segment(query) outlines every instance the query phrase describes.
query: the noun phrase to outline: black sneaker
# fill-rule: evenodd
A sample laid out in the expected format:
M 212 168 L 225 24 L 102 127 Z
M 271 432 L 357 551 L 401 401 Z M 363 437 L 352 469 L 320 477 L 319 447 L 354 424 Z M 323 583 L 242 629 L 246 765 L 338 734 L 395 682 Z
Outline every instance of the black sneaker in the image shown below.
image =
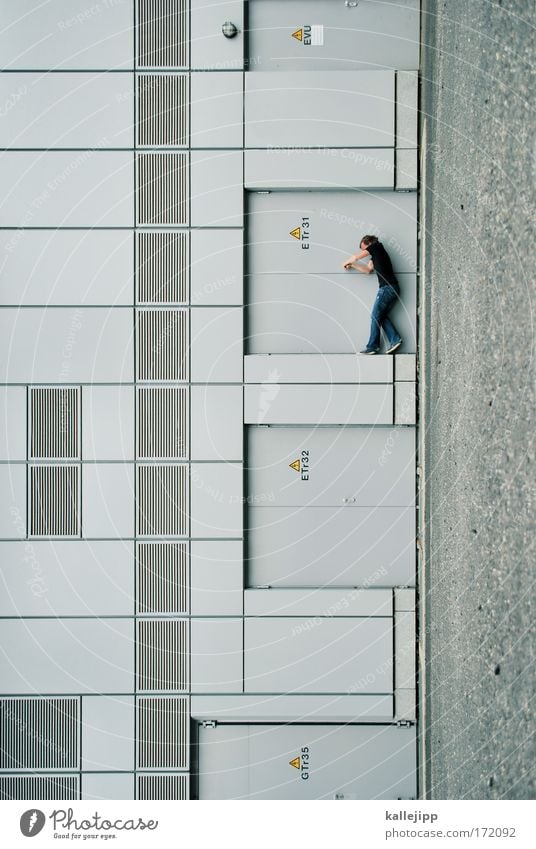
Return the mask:
M 360 354 L 364 354 L 369 355 L 377 354 L 377 350 L 375 349 L 370 349 L 366 348 L 362 350 L 361 349 Z
M 398 349 L 402 344 L 404 340 L 400 340 L 400 341 L 396 343 L 386 350 L 386 354 L 388 354 L 392 353 Z

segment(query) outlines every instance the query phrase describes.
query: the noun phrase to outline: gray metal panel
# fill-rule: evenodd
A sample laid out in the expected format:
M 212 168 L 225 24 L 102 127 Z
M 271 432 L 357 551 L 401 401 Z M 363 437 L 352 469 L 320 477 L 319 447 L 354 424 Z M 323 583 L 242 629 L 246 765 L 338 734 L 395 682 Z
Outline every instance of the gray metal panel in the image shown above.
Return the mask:
M 191 463 L 191 520 L 190 531 L 192 537 L 203 538 L 222 538 L 243 537 L 243 468 L 241 464 L 223 463 Z
M 0 232 L 0 251 L 3 258 L 3 272 L 0 276 L 0 299 L 4 305 L 124 305 L 133 303 L 133 233 L 123 231 L 103 231 L 20 230 Z
M 243 323 L 242 308 L 218 308 L 191 308 L 191 344 L 190 348 L 191 364 L 191 381 L 196 382 L 220 383 L 225 382 L 242 382 L 243 364 Z
M 193 696 L 191 700 L 191 714 L 194 719 L 216 719 L 221 722 L 256 721 L 289 722 L 316 722 L 320 721 L 347 722 L 363 721 L 372 722 L 379 722 L 391 719 L 393 715 L 393 695 L 346 694 L 339 696 L 331 695 L 327 696 L 306 694 L 292 695 L 263 695 L 255 696 L 249 693 L 242 695 L 221 695 L 217 696 L 203 695 Z
M 245 618 L 244 647 L 245 661 L 244 684 L 245 692 L 260 693 L 292 692 L 327 693 L 345 693 L 349 692 L 388 693 L 393 691 L 393 618 L 332 618 L 328 617 L 306 618 L 273 618 Z
M 82 455 L 84 460 L 107 460 L 126 461 L 134 459 L 134 387 L 91 386 L 82 388 L 82 407 L 83 411 L 82 430 Z
M 12 227 L 96 227 L 133 227 L 133 153 L 122 151 L 87 150 L 83 151 L 14 152 L 10 151 L 0 154 L 0 181 L 3 187 L 3 195 L 0 207 L 0 225 Z
M 245 147 L 300 146 L 394 147 L 394 73 L 390 71 L 333 71 L 296 71 L 290 76 L 285 72 L 246 73 L 245 100 Z
M 326 191 L 317 193 L 296 191 L 291 193 L 248 194 L 248 217 L 251 269 L 254 274 L 264 273 L 279 274 L 294 272 L 305 274 L 327 274 L 342 273 L 352 280 L 356 288 L 362 291 L 376 282 L 375 275 L 367 276 L 354 271 L 342 272 L 342 264 L 349 255 L 358 251 L 361 235 L 373 233 L 379 236 L 391 256 L 395 272 L 416 272 L 417 199 L 415 193 Z M 294 237 L 291 232 L 301 227 L 301 238 Z
M 253 58 L 249 70 L 262 72 L 281 69 L 286 71 L 323 69 L 334 70 L 417 68 L 419 63 L 420 19 L 419 0 L 369 0 L 350 6 L 344 2 L 335 3 L 331 0 L 308 0 L 306 4 L 300 0 L 253 0 L 249 4 L 250 53 Z M 307 31 L 301 41 L 292 35 L 308 24 L 323 26 L 322 41 L 319 37 L 315 43 L 308 43 Z
M 395 381 L 416 381 L 416 356 L 413 354 L 409 354 L 403 355 L 395 354 Z
M 30 547 L 23 541 L 0 543 L 4 591 L 0 596 L 0 616 L 127 616 L 133 614 L 134 602 L 133 545 L 127 542 L 77 542 L 32 540 Z
M 34 0 L 17 0 L 16 4 L 9 0 L 2 0 L 0 6 L 3 24 L 0 34 L 0 52 L 3 57 L 3 67 L 7 69 L 23 68 L 40 69 L 102 69 L 133 68 L 133 3 L 111 2 L 89 6 L 86 0 L 55 0 L 53 13 L 48 3 L 36 4 Z
M 134 698 L 123 696 L 94 697 L 90 696 L 82 699 L 82 770 L 131 770 L 134 762 Z
M 398 71 L 397 76 L 397 92 L 396 115 L 397 120 L 396 133 L 396 148 L 416 148 L 418 144 L 418 71 L 414 70 L 408 71 Z
M 412 588 L 400 587 L 395 589 L 394 593 L 395 599 L 395 612 L 408 611 L 415 612 L 416 608 L 416 590 Z
M 393 424 L 393 384 L 373 385 L 337 385 L 333 386 L 260 384 L 245 386 L 244 391 L 244 420 L 246 424 L 320 424 L 324 425 L 343 424 L 362 425 L 366 424 L 385 425 Z
M 191 9 L 191 65 L 192 69 L 214 70 L 219 68 L 226 69 L 238 69 L 243 67 L 244 39 L 244 0 L 220 0 L 216 3 L 212 0 L 195 0 Z M 225 37 L 222 33 L 222 24 L 227 21 L 233 22 L 238 30 L 238 34 L 232 38 Z
M 301 353 L 316 354 L 320 351 L 343 354 L 354 354 L 366 344 L 370 331 L 370 313 L 377 292 L 376 277 L 350 273 L 344 274 L 260 274 L 247 278 L 247 289 L 250 306 L 248 313 L 248 347 L 250 353 Z M 399 274 L 401 299 L 391 312 L 392 319 L 404 340 L 403 351 L 416 351 L 416 276 L 412 274 Z M 274 245 L 274 254 L 279 250 Z
M 26 537 L 26 467 L 22 464 L 0 464 L 0 538 L 5 539 Z
M 134 533 L 134 466 L 126 463 L 91 463 L 84 466 L 82 481 L 82 502 L 83 506 L 82 525 L 82 535 L 86 538 L 111 538 L 132 537 Z
M 231 540 L 226 541 L 215 540 L 213 541 L 192 541 L 191 546 L 191 616 L 243 615 L 243 542 Z
M 416 425 L 416 388 L 415 383 L 409 382 L 397 382 L 395 385 L 395 424 Z
M 0 387 L 0 460 L 26 460 L 26 389 L 22 387 Z
M 231 151 L 191 151 L 191 226 L 241 227 L 243 223 L 243 154 L 241 150 Z
M 135 798 L 134 793 L 134 775 L 126 773 L 82 773 L 82 792 L 81 796 L 82 800 L 132 800 Z
M 393 592 L 388 589 L 325 589 L 314 588 L 300 589 L 292 588 L 285 589 L 247 589 L 244 594 L 244 616 L 286 616 L 301 617 L 305 616 L 322 617 L 356 617 L 393 616 Z
M 7 382 L 42 383 L 72 382 L 129 382 L 133 380 L 133 341 L 132 310 L 127 308 L 110 310 L 105 308 L 78 308 L 71 309 L 51 308 L 5 309 L 0 311 L 0 379 Z
M 248 512 L 248 548 L 249 552 L 247 586 L 363 586 L 383 586 L 412 585 L 415 581 L 415 508 L 348 508 L 342 507 L 309 507 L 305 509 L 250 506 Z
M 415 689 L 416 685 L 416 620 L 414 611 L 397 611 L 395 615 L 395 689 Z
M 191 77 L 191 136 L 190 147 L 195 148 L 242 148 L 243 136 L 243 75 L 225 72 L 193 73 Z
M 416 797 L 416 728 L 399 728 L 395 726 L 271 725 L 231 726 L 219 725 L 215 728 L 199 728 L 199 799 L 407 799 Z M 297 769 L 291 763 L 298 756 L 300 761 Z M 303 772 L 308 773 L 308 780 L 303 780 Z
M 191 689 L 193 693 L 208 693 L 243 692 L 243 620 L 238 619 L 191 619 Z
M 320 148 L 315 150 L 272 149 L 268 150 L 246 150 L 245 155 L 245 188 L 250 189 L 304 189 L 348 188 L 394 189 L 394 150 L 378 149 L 350 149 Z
M 268 504 L 275 506 L 334 506 L 347 509 L 360 506 L 410 506 L 414 501 L 415 479 L 414 465 L 415 437 L 414 429 L 353 427 L 335 428 L 326 427 L 314 429 L 303 427 L 249 427 L 249 487 L 248 498 L 261 506 Z M 301 468 L 291 467 L 298 459 Z
M 3 647 L 3 652 L 0 658 L 0 685 L 2 693 L 39 693 L 44 695 L 50 693 L 107 693 L 128 692 L 133 690 L 134 633 L 132 620 L 122 619 L 65 619 L 61 620 L 36 619 L 32 620 L 0 620 L 0 641 Z
M 47 74 L 17 73 L 0 75 L 0 103 L 6 103 L 15 91 L 25 91 L 7 112 L 3 111 L 0 129 L 0 147 L 15 148 L 100 148 L 133 147 L 134 103 L 133 78 L 131 73 L 106 74 L 66 73 Z
M 401 149 L 397 149 L 396 154 L 396 191 L 405 191 L 416 190 L 418 186 L 418 153 L 416 149 L 409 150 Z
M 243 301 L 243 229 L 218 230 L 201 229 L 191 231 L 191 305 L 241 305 Z
M 327 354 L 293 355 L 249 355 L 244 358 L 244 379 L 246 383 L 278 384 L 283 383 L 310 383 L 321 384 L 354 383 L 358 384 L 377 383 L 389 383 L 393 381 L 393 358 L 389 356 L 362 356 Z
M 238 386 L 191 386 L 191 460 L 243 460 L 243 405 L 242 388 Z

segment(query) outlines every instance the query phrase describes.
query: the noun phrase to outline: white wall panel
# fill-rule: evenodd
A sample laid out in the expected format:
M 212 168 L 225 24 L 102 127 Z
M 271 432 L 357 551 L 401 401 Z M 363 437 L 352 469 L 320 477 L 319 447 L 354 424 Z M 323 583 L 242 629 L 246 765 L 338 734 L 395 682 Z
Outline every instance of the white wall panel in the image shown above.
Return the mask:
M 226 305 L 243 304 L 243 229 L 212 230 L 206 229 L 191 230 L 191 305 Z
M 191 612 L 193 616 L 207 616 L 226 615 L 243 616 L 243 542 L 233 540 L 198 541 L 191 542 Z
M 0 460 L 26 461 L 26 389 L 22 387 L 0 387 Z
M 190 349 L 192 382 L 220 383 L 225 382 L 242 382 L 243 366 L 243 318 L 241 309 L 233 308 L 205 308 L 191 308 L 191 345 Z
M 191 386 L 191 460 L 241 460 L 243 456 L 243 401 L 242 388 L 238 386 Z
M 191 536 L 199 538 L 212 538 L 243 537 L 243 468 L 241 464 L 221 463 L 191 463 Z
M 0 52 L 3 57 L 3 67 L 9 69 L 106 69 L 129 68 L 133 67 L 133 2 L 115 2 L 88 4 L 86 0 L 54 0 L 54 5 L 47 3 L 36 4 L 34 0 L 3 0 L 0 6 L 3 23 L 0 38 Z
M 304 385 L 288 385 L 279 386 L 270 383 L 262 385 L 253 384 L 244 388 L 244 420 L 246 424 L 280 424 L 361 425 L 365 424 L 382 425 L 393 424 L 393 384 L 375 385 L 338 385 L 334 386 Z
M 245 150 L 245 187 L 252 190 L 265 189 L 306 189 L 349 188 L 394 189 L 394 151 L 385 149 L 341 149 L 324 147 L 313 150 L 274 149 L 266 150 Z
M 0 558 L 2 562 L 3 591 L 0 597 L 0 616 L 127 616 L 133 614 L 134 604 L 133 544 L 128 542 L 84 542 L 32 540 L 30 544 L 21 541 L 0 543 Z
M 416 355 L 412 354 L 406 355 L 395 354 L 395 377 L 396 381 L 416 381 Z
M 4 187 L 0 207 L 0 226 L 5 227 L 133 227 L 134 204 L 133 200 L 133 152 L 97 150 L 84 151 L 14 152 L 10 151 L 0 154 L 0 181 Z
M 58 383 L 91 382 L 127 382 L 133 380 L 133 323 L 131 310 L 98 308 L 46 309 L 29 308 L 24 310 L 8 309 L 0 310 L 0 379 L 7 382 Z
M 61 620 L 36 619 L 27 621 L 19 620 L 0 620 L 0 642 L 2 649 L 0 656 L 0 687 L 2 693 L 112 693 L 133 691 L 133 622 L 125 619 L 67 619 Z
M 82 699 L 82 770 L 132 770 L 134 759 L 134 698 L 122 696 L 89 696 Z
M 272 616 L 281 617 L 285 616 L 298 617 L 306 616 L 321 617 L 372 617 L 393 615 L 393 591 L 388 589 L 349 589 L 345 590 L 328 588 L 286 589 L 249 589 L 244 592 L 244 616 Z
M 212 0 L 195 0 L 191 7 L 191 65 L 192 69 L 214 70 L 220 68 L 227 70 L 243 68 L 244 36 L 243 30 L 244 22 L 244 0 L 220 0 L 216 3 Z M 232 21 L 238 29 L 237 35 L 232 38 L 227 38 L 222 35 L 221 26 L 226 21 Z
M 214 73 L 191 73 L 191 148 L 242 148 L 243 136 L 243 76 L 238 74 L 212 72 Z
M 132 537 L 134 533 L 134 475 L 133 466 L 125 463 L 110 463 L 94 464 L 90 463 L 84 466 L 82 480 L 82 533 L 85 538 L 109 538 Z
M 394 147 L 394 73 L 390 71 L 295 71 L 289 76 L 286 72 L 247 73 L 245 95 L 246 147 L 261 147 L 302 145 L 306 147 L 320 145 L 328 147 Z
M 248 355 L 244 359 L 245 383 L 310 383 L 321 384 L 354 383 L 358 384 L 377 383 L 390 383 L 393 379 L 393 358 L 389 356 L 357 356 L 319 353 L 308 355 Z
M 397 382 L 395 385 L 395 423 L 402 425 L 416 425 L 416 388 L 415 383 L 409 382 Z
M 0 464 L 0 538 L 14 539 L 24 537 L 26 533 L 26 467 L 22 464 Z
M 243 154 L 241 150 L 233 151 L 191 151 L 191 191 L 190 210 L 192 226 L 241 227 L 243 223 Z
M 82 388 L 82 456 L 84 460 L 106 460 L 126 461 L 134 459 L 134 387 L 92 386 Z
M 206 693 L 243 692 L 243 619 L 191 619 L 191 685 L 193 693 Z
M 50 230 L 19 230 L 0 232 L 0 252 L 2 256 L 2 273 L 0 277 L 0 299 L 4 305 L 124 305 L 133 303 L 133 233 L 127 231 L 83 230 L 74 231 Z
M 81 796 L 82 800 L 134 800 L 134 774 L 122 773 L 82 773 L 82 789 Z
M 24 90 L 24 95 L 16 99 L 11 109 L 4 114 L 0 127 L 0 147 L 15 148 L 100 148 L 133 147 L 134 99 L 132 73 L 116 74 L 58 73 L 54 74 L 16 73 L 0 75 L 0 103 L 8 102 L 11 92 Z
M 396 137 L 396 144 L 398 148 L 416 148 L 418 144 L 418 71 L 414 70 L 397 72 L 397 92 L 396 115 L 397 120 Z

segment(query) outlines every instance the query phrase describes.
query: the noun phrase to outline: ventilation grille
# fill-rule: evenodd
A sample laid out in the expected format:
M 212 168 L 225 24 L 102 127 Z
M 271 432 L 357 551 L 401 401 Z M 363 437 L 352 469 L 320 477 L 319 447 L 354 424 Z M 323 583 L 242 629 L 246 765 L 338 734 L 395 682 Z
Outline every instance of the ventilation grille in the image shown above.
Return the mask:
M 30 458 L 78 458 L 79 454 L 78 388 L 40 388 L 30 390 Z
M 0 776 L 0 800 L 79 800 L 79 776 L 28 776 L 12 777 Z
M 188 314 L 186 310 L 138 310 L 138 380 L 173 381 L 187 380 L 188 372 Z
M 1 732 L 0 769 L 78 769 L 78 699 L 40 699 L 21 698 L 23 699 L 0 699 L 0 728 Z
M 137 194 L 138 212 L 138 224 L 153 224 L 188 225 L 188 153 L 148 153 L 138 155 L 138 190 Z
M 188 769 L 189 763 L 189 707 L 187 698 L 161 697 L 163 698 L 140 698 L 138 702 L 138 768 Z
M 30 536 L 77 536 L 79 532 L 78 496 L 79 484 L 79 466 L 30 466 Z
M 138 146 L 186 146 L 189 140 L 188 121 L 188 76 L 182 75 L 138 75 Z
M 187 536 L 188 516 L 187 493 L 188 467 L 184 465 L 168 466 L 153 466 L 139 465 L 138 470 L 138 491 L 137 495 L 138 515 L 138 533 L 142 536 Z
M 188 0 L 138 0 L 137 15 L 138 49 L 138 67 L 186 67 L 188 63 Z
M 138 303 L 188 303 L 188 288 L 189 248 L 188 233 L 138 232 L 138 255 L 137 296 Z
M 162 774 L 158 775 L 138 775 L 138 794 L 137 798 L 140 800 L 189 800 L 189 775 L 185 774 L 179 775 Z
M 188 409 L 187 404 L 187 388 L 139 388 L 138 393 L 138 458 L 187 458 Z
M 140 620 L 138 624 L 138 690 L 143 691 L 187 691 L 189 682 L 188 669 L 188 620 Z
M 187 543 L 172 544 L 168 543 L 139 543 L 137 551 L 138 581 L 137 585 L 138 613 L 188 613 L 189 607 L 188 554 Z

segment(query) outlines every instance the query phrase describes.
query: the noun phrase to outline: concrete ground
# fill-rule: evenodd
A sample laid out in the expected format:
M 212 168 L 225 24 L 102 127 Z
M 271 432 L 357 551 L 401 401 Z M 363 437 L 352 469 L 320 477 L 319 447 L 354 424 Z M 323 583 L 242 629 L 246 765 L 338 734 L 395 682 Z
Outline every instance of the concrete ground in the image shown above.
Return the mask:
M 421 317 L 421 412 L 425 469 L 425 567 L 423 571 L 421 637 L 425 652 L 424 695 L 426 770 L 426 794 L 433 799 L 535 799 L 534 690 L 534 574 L 536 565 L 534 511 L 535 454 L 534 380 L 535 262 L 534 193 L 536 153 L 533 104 L 535 3 L 531 0 L 424 0 L 422 122 L 427 152 L 423 164 L 426 181 L 421 236 L 423 240 L 423 285 Z

